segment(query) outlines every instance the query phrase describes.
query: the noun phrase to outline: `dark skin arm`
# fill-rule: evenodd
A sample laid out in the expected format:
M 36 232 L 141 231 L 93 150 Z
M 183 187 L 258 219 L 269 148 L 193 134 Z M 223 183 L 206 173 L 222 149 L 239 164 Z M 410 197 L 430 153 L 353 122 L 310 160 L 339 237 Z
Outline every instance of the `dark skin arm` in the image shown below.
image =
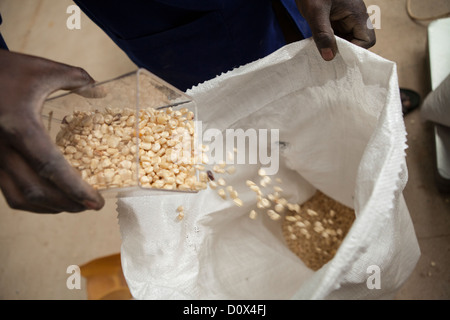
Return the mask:
M 367 8 L 362 0 L 296 0 L 297 6 L 303 16 L 307 21 L 311 29 L 315 43 L 324 60 L 329 61 L 333 59 L 338 51 L 334 35 L 341 37 L 357 45 L 367 49 L 375 45 L 376 40 L 375 33 L 373 28 L 368 27 L 368 19 Z
M 15 209 L 40 213 L 77 212 L 91 209 L 98 210 L 104 206 L 104 200 L 99 193 L 81 179 L 80 175 L 65 159 L 47 133 L 41 120 L 41 112 L 44 101 L 51 93 L 60 89 L 69 90 L 80 88 L 93 83 L 93 79 L 82 69 L 40 58 L 22 54 L 0 50 L 0 188 L 10 207 Z

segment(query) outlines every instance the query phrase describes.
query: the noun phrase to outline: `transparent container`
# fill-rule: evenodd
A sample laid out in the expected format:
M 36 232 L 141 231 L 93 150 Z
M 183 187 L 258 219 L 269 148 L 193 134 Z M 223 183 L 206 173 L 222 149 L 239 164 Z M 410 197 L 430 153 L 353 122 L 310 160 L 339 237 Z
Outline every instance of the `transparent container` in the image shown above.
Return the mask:
M 46 100 L 42 112 L 42 118 L 52 139 L 58 146 L 68 161 L 79 171 L 82 178 L 107 197 L 125 197 L 129 196 L 170 194 L 174 192 L 197 192 L 202 188 L 196 168 L 197 160 L 196 126 L 197 112 L 195 100 L 145 69 L 138 70 L 108 81 L 98 83 L 82 91 L 66 93 Z

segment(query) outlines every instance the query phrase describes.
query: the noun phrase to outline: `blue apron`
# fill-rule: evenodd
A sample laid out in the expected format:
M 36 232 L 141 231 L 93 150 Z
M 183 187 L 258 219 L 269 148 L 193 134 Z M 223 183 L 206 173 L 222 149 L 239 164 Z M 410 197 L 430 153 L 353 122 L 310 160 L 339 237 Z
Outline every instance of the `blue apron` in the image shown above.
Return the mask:
M 134 0 L 123 1 L 101 0 L 75 0 L 73 1 L 87 14 L 128 56 L 137 66 L 145 68 L 183 91 L 232 69 L 268 55 L 286 44 L 285 38 L 272 8 L 272 0 Z M 296 7 L 295 0 L 273 0 L 281 2 L 294 21 L 304 38 L 311 36 L 310 29 Z

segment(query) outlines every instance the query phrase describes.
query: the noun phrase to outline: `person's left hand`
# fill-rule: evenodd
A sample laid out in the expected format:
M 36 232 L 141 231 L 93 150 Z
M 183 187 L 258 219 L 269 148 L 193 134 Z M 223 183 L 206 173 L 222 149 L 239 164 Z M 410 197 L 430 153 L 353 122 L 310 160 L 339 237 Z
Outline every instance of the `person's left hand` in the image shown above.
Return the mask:
M 82 179 L 78 171 L 70 165 L 47 132 L 42 121 L 41 114 L 44 102 L 50 94 L 58 90 L 70 90 L 87 97 L 96 97 L 101 93 L 91 87 L 95 82 L 85 70 L 57 62 L 42 58 L 0 49 L 0 188 L 9 206 L 13 209 L 39 213 L 79 212 L 87 210 L 100 210 L 106 202 L 100 193 Z
M 307 21 L 311 29 L 314 40 L 324 60 L 328 61 L 333 60 L 337 52 L 337 47 L 334 35 L 338 36 L 366 49 L 375 45 L 376 39 L 374 30 L 371 26 L 366 6 L 362 0 L 295 0 L 300 12 Z

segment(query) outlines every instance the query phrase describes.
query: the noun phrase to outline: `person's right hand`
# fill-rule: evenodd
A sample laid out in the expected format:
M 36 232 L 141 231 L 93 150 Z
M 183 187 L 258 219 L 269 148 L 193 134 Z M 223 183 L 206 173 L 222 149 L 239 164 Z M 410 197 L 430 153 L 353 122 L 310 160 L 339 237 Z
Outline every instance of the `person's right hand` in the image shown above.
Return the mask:
M 40 213 L 79 212 L 90 209 L 99 210 L 104 206 L 104 200 L 98 192 L 81 179 L 80 174 L 70 165 L 47 133 L 41 119 L 41 112 L 44 101 L 52 93 L 60 89 L 65 90 L 71 90 L 95 83 L 93 79 L 83 69 L 32 56 L 0 50 L 0 188 L 9 206 L 14 209 Z
M 303 16 L 307 21 L 311 29 L 313 38 L 324 60 L 329 61 L 334 59 L 338 50 L 335 38 L 335 35 L 341 37 L 354 44 L 367 49 L 375 45 L 376 39 L 375 33 L 373 28 L 369 26 L 369 18 L 366 7 L 363 0 L 296 0 L 297 6 Z

